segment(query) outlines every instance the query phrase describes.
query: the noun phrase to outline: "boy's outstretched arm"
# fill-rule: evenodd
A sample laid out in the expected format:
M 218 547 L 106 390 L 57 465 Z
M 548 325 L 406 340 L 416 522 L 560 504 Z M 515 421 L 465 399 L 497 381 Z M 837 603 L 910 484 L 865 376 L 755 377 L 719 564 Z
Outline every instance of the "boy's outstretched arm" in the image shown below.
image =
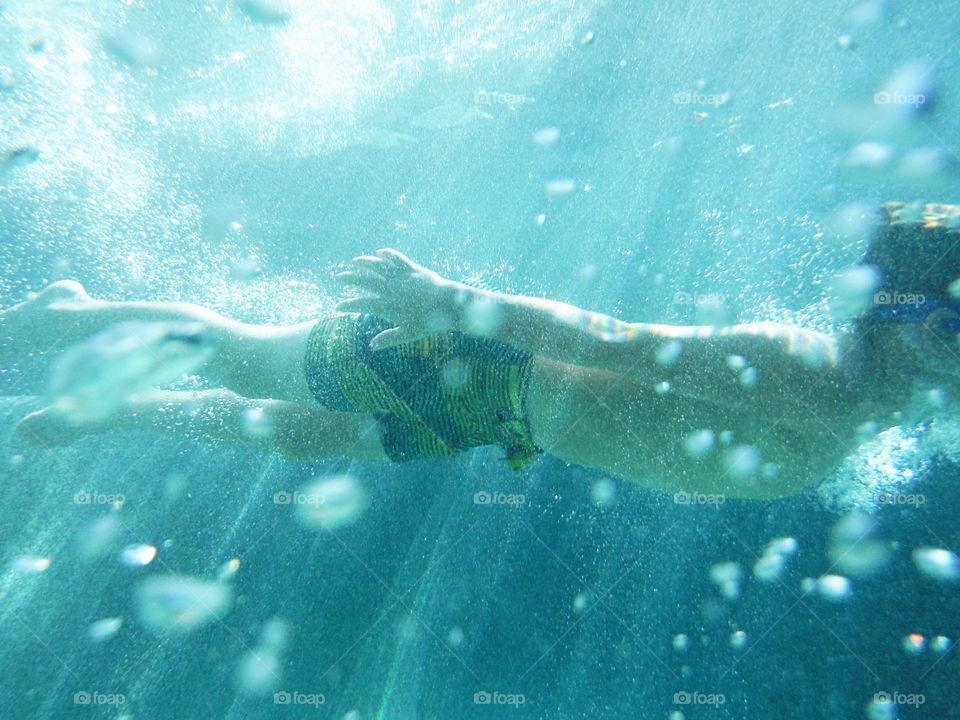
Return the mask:
M 695 380 L 705 372 L 727 367 L 730 356 L 741 356 L 754 367 L 773 364 L 783 375 L 816 372 L 834 367 L 837 361 L 836 343 L 829 336 L 775 323 L 755 323 L 721 327 L 631 323 L 552 300 L 500 293 L 476 288 L 446 279 L 394 250 L 382 249 L 375 255 L 354 258 L 355 270 L 338 276 L 341 281 L 361 290 L 366 295 L 340 303 L 338 310 L 376 313 L 395 323 L 395 327 L 377 335 L 371 343 L 375 350 L 451 329 L 491 337 L 560 362 L 603 369 L 655 382 L 671 376 Z

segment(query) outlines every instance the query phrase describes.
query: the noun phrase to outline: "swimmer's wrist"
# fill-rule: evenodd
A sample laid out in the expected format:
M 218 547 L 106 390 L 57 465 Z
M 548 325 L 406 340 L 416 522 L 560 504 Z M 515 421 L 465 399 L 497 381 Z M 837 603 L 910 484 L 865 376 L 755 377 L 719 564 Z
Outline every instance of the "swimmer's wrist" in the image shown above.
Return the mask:
M 490 319 L 489 311 L 496 305 L 509 304 L 509 296 L 503 293 L 470 286 L 460 283 L 454 283 L 449 296 L 452 301 L 446 305 L 447 313 L 453 320 L 453 330 L 475 335 L 492 336 L 492 328 L 487 327 Z

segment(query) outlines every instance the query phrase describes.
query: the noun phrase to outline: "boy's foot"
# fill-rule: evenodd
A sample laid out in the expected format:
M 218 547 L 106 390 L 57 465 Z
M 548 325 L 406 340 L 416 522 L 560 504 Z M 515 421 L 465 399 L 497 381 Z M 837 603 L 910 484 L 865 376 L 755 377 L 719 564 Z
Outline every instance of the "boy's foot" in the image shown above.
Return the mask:
M 32 445 L 45 448 L 60 447 L 70 445 L 80 438 L 86 435 L 96 431 L 96 425 L 89 423 L 78 424 L 67 415 L 52 405 L 31 413 L 17 423 L 17 433 L 26 442 Z
M 80 283 L 72 280 L 62 280 L 53 283 L 23 302 L 0 311 L 0 359 L 10 363 L 28 353 L 49 351 L 62 344 L 67 344 L 74 334 L 70 330 L 75 327 L 80 317 L 78 313 L 96 302 L 87 293 Z

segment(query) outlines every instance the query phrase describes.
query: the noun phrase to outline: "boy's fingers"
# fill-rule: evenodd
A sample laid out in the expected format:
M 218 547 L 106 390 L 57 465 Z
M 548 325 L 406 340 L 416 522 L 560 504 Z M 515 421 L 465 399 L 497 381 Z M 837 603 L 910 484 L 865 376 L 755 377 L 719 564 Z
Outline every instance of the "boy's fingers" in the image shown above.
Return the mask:
M 382 248 L 377 251 L 377 255 L 396 267 L 400 267 L 413 270 L 417 270 L 421 269 L 419 265 L 403 254 L 396 250 L 389 248 Z
M 369 291 L 376 292 L 384 288 L 387 283 L 386 279 L 377 273 L 365 270 L 363 271 L 350 271 L 338 273 L 335 277 L 339 282 L 362 288 Z
M 418 336 L 410 333 L 399 327 L 395 327 L 384 331 L 375 336 L 370 343 L 371 350 L 381 350 L 399 345 L 416 340 Z
M 334 308 L 339 312 L 357 312 L 365 314 L 386 315 L 388 310 L 385 303 L 376 298 L 365 297 L 359 298 L 352 298 L 339 302 Z

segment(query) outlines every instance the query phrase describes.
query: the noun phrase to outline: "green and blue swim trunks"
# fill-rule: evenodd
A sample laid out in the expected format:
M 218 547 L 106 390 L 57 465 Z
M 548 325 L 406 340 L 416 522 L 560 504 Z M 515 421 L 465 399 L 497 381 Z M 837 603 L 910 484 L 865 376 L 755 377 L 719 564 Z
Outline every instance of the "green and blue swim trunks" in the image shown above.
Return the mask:
M 381 442 L 388 456 L 396 463 L 417 458 L 452 456 L 467 448 L 496 444 L 504 448 L 509 465 L 516 471 L 530 465 L 541 451 L 534 442 L 526 407 L 533 355 L 500 341 L 453 332 L 432 335 L 417 341 L 374 352 L 369 346 L 370 340 L 391 325 L 374 314 L 339 313 L 319 320 L 309 335 L 306 359 L 306 382 L 318 402 L 330 410 L 348 412 L 367 412 L 376 416 Z

